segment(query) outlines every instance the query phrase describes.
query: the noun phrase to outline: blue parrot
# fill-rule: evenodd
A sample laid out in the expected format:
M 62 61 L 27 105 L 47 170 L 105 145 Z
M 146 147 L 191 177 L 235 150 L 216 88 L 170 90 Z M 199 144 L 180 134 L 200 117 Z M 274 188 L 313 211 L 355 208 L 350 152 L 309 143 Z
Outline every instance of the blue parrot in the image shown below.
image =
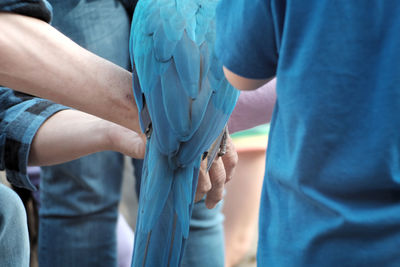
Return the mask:
M 133 68 L 133 89 L 140 116 L 141 127 L 148 139 L 146 148 L 139 201 L 132 266 L 179 266 L 182 258 L 185 245 L 189 232 L 189 225 L 195 194 L 201 161 L 215 140 L 221 140 L 229 117 L 240 93 L 231 86 L 224 77 L 222 66 L 214 52 L 215 30 L 215 13 L 218 0 L 140 0 L 135 9 L 132 24 L 130 42 L 130 51 Z M 216 153 L 215 149 L 208 153 L 208 168 Z M 218 144 L 213 147 L 219 148 Z

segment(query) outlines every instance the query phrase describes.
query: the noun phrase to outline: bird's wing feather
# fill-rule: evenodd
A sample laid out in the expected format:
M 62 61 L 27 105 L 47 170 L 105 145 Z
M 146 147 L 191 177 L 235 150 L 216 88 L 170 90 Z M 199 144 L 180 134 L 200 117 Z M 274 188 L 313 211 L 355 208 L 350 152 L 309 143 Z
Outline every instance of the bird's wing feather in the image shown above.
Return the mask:
M 201 155 L 207 150 L 222 131 L 234 106 L 238 96 L 238 91 L 231 87 L 224 78 L 221 65 L 214 53 L 215 27 L 214 20 L 216 0 L 140 0 L 136 8 L 132 24 L 130 47 L 134 62 L 134 93 L 141 116 L 148 109 L 153 130 L 147 144 L 140 196 L 133 266 L 177 266 L 181 260 L 185 242 L 189 233 L 189 224 L 199 171 Z M 141 120 L 142 129 L 148 126 Z
M 132 49 L 141 86 L 141 90 L 149 107 L 153 127 L 157 132 L 158 146 L 165 155 L 177 154 L 180 147 L 185 146 L 188 151 L 180 154 L 189 155 L 191 146 L 196 153 L 200 150 L 205 151 L 212 141 L 205 142 L 211 138 L 206 132 L 216 132 L 211 136 L 215 139 L 225 125 L 219 125 L 222 121 L 226 122 L 227 116 L 232 111 L 219 108 L 219 104 L 224 106 L 224 102 L 232 103 L 231 99 L 223 99 L 219 96 L 227 90 L 237 97 L 235 90 L 229 90 L 227 82 L 224 87 L 219 84 L 223 80 L 222 65 L 217 61 L 213 52 L 213 45 L 215 37 L 212 8 L 203 8 L 207 5 L 216 5 L 217 1 L 166 1 L 142 0 L 137 5 L 144 5 L 146 10 L 139 14 L 135 12 L 133 33 L 135 40 L 132 45 Z M 194 146 L 190 144 L 192 139 L 197 141 L 201 140 L 200 133 L 201 131 L 206 139 Z M 207 109 L 215 107 L 213 111 L 208 112 L 213 115 L 205 119 Z M 201 125 L 212 130 L 198 130 Z M 188 157 L 185 161 L 193 160 L 193 157 Z M 215 103 L 216 99 L 222 103 Z

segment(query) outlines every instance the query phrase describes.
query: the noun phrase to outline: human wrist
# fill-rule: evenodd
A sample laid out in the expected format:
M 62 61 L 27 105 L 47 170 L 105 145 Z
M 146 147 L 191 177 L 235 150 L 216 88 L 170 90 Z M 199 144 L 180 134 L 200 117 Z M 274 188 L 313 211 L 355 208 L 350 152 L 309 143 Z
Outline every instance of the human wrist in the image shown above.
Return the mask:
M 102 136 L 100 145 L 103 147 L 103 150 L 110 150 L 119 152 L 133 158 L 144 158 L 146 138 L 144 134 L 136 132 L 132 130 L 112 122 L 106 121 L 103 120 L 102 125 L 99 125 L 102 129 L 99 130 Z
M 115 131 L 115 126 L 112 122 L 98 118 L 97 117 L 98 121 L 93 125 L 93 129 L 91 131 L 95 137 L 95 146 L 97 147 L 99 151 L 106 150 L 113 150 L 113 151 L 117 150 L 115 143 L 115 139 L 113 133 L 114 129 Z

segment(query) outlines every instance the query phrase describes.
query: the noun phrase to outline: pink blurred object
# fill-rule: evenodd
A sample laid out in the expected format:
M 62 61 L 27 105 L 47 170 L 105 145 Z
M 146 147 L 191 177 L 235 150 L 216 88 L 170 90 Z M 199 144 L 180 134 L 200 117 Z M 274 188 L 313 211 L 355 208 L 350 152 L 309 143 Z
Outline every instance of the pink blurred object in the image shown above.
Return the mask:
M 270 122 L 276 100 L 276 77 L 269 82 L 263 86 L 255 90 L 251 91 L 242 91 L 239 97 L 238 101 L 234 110 L 229 120 L 228 124 L 229 132 L 232 133 L 252 128 L 256 126 Z

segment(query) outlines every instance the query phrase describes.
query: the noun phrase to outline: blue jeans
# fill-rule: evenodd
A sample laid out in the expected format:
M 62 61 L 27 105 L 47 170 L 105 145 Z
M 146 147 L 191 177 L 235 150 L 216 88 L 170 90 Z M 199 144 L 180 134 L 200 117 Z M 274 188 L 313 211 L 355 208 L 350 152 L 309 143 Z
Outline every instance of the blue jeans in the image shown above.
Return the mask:
M 205 266 L 214 267 L 224 267 L 224 242 L 223 219 L 222 209 L 223 203 L 221 202 L 213 209 L 207 209 L 203 200 L 194 205 L 192 216 L 190 223 L 190 230 L 186 248 L 184 254 L 182 261 L 182 267 L 201 267 Z
M 28 267 L 30 254 L 29 239 L 25 209 L 21 200 L 18 195 L 9 188 L 0 183 L 0 266 L 5 267 Z

